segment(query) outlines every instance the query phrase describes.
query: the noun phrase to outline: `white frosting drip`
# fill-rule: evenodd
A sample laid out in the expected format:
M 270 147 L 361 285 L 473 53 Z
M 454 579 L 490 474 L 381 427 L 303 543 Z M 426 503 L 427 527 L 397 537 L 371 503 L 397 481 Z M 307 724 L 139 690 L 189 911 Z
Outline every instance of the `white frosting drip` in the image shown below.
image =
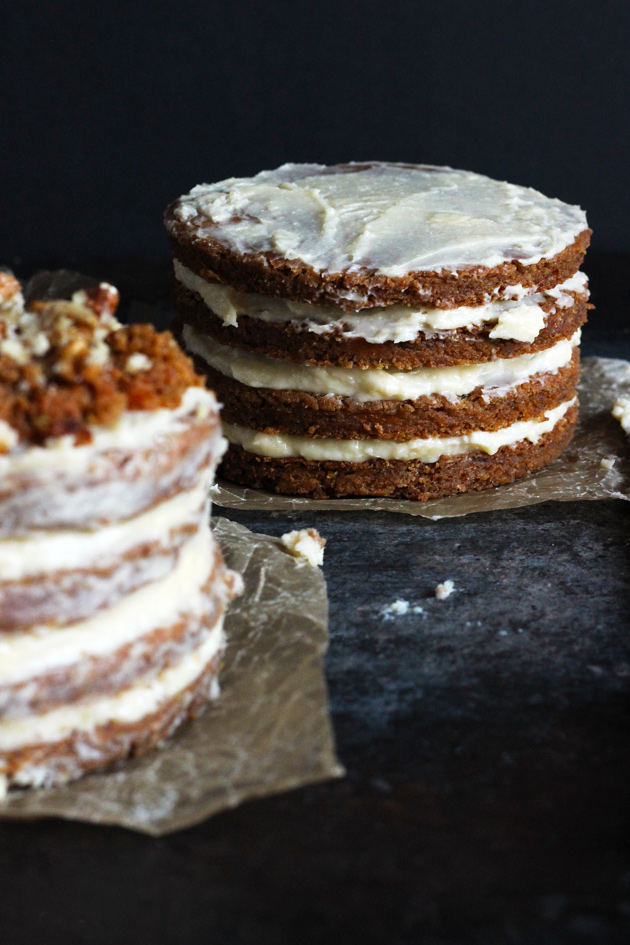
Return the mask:
M 210 468 L 193 489 L 180 493 L 148 510 L 123 522 L 99 528 L 93 531 L 74 529 L 54 531 L 31 531 L 24 538 L 0 540 L 0 580 L 5 581 L 17 581 L 53 570 L 58 571 L 107 567 L 109 562 L 116 561 L 129 550 L 143 543 L 159 540 L 172 530 L 198 520 L 212 481 Z
M 148 584 L 128 594 L 111 607 L 97 612 L 88 618 L 63 628 L 43 626 L 0 635 L 0 685 L 7 685 L 39 675 L 56 668 L 80 662 L 87 657 L 112 652 L 158 628 L 173 626 L 182 614 L 197 616 L 207 610 L 208 599 L 201 589 L 212 573 L 216 545 L 206 523 L 185 545 L 174 568 L 156 584 Z
M 174 213 L 201 237 L 212 237 L 240 254 L 266 252 L 302 261 L 319 272 L 355 271 L 366 268 L 384 276 L 401 277 L 413 271 L 451 269 L 480 265 L 493 267 L 514 259 L 529 266 L 564 250 L 588 226 L 582 209 L 548 198 L 532 189 L 493 180 L 480 174 L 448 168 L 420 167 L 378 163 L 350 173 L 327 171 L 320 164 L 286 164 L 275 170 L 262 172 L 252 178 L 232 178 L 213 184 L 201 184 L 180 199 Z
M 224 641 L 222 616 L 210 634 L 199 647 L 182 658 L 178 664 L 169 668 L 150 680 L 142 680 L 120 693 L 54 709 L 38 715 L 23 717 L 0 719 L 0 751 L 10 751 L 27 745 L 60 741 L 73 733 L 88 732 L 108 722 L 132 724 L 153 713 L 165 702 L 175 697 L 198 679 L 214 656 L 223 648 Z
M 302 436 L 264 434 L 246 427 L 224 424 L 224 432 L 230 443 L 239 445 L 248 452 L 272 458 L 284 458 L 299 457 L 314 461 L 362 462 L 375 458 L 390 460 L 417 460 L 427 463 L 434 463 L 442 456 L 457 455 L 471 451 L 480 451 L 490 454 L 496 453 L 501 447 L 513 445 L 524 440 L 535 442 L 544 434 L 550 431 L 576 401 L 574 399 L 544 413 L 543 419 L 518 422 L 495 431 L 478 431 L 465 435 L 445 438 L 431 437 L 400 442 L 392 440 L 367 439 L 339 440 L 326 438 L 318 439 Z
M 222 345 L 189 326 L 185 326 L 183 336 L 187 349 L 201 357 L 215 370 L 250 387 L 278 390 L 297 390 L 315 394 L 347 396 L 358 402 L 368 402 L 386 399 L 411 400 L 434 394 L 465 395 L 479 387 L 489 390 L 499 388 L 504 389 L 523 383 L 535 375 L 553 372 L 569 363 L 574 349 L 580 342 L 579 330 L 571 339 L 562 340 L 550 348 L 508 359 L 438 368 L 417 368 L 406 371 L 374 368 L 364 369 L 298 364 Z
M 369 309 L 365 312 L 343 312 L 335 305 L 298 302 L 283 298 L 270 298 L 257 294 L 240 292 L 229 286 L 205 280 L 175 260 L 174 265 L 175 277 L 190 291 L 198 293 L 211 311 L 227 326 L 238 326 L 238 317 L 249 316 L 266 322 L 292 323 L 304 330 L 324 335 L 337 329 L 345 338 L 361 338 L 371 343 L 414 341 L 420 332 L 427 335 L 488 323 L 497 323 L 490 337 L 532 342 L 545 325 L 546 313 L 542 308 L 546 295 L 529 289 L 515 299 L 508 298 L 477 307 L 463 306 L 452 309 L 439 309 L 422 306 L 394 305 Z M 555 304 L 563 306 L 568 298 L 571 305 L 574 300 L 569 291 L 585 294 L 588 282 L 580 272 L 579 289 L 576 276 L 545 294 L 556 293 L 560 300 Z

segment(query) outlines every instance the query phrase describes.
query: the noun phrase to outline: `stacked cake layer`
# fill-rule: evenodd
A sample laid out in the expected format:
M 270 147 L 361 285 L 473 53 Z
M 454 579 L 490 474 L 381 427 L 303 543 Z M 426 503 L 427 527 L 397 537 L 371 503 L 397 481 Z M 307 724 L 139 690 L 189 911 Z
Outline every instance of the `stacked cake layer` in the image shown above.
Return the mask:
M 0 779 L 6 785 L 48 785 L 61 782 L 129 755 L 146 752 L 216 693 L 219 663 L 224 645 L 222 625 L 225 607 L 237 589 L 238 577 L 226 570 L 210 530 L 208 492 L 224 446 L 214 394 L 204 388 L 171 337 L 146 326 L 121 327 L 113 316 L 117 293 L 105 284 L 68 302 L 37 303 L 25 312 L 16 286 L 11 294 L 7 276 L 2 277 L 5 300 L 0 320 L 1 451 L 0 514 Z
M 199 186 L 168 208 L 167 221 L 173 251 L 177 331 L 223 403 L 224 432 L 230 444 L 222 469 L 227 478 L 247 485 L 310 496 L 385 495 L 424 499 L 508 482 L 553 460 L 569 442 L 576 421 L 580 331 L 588 309 L 587 279 L 579 270 L 590 235 L 583 211 L 533 191 L 449 168 L 386 164 L 290 165 L 249 178 Z

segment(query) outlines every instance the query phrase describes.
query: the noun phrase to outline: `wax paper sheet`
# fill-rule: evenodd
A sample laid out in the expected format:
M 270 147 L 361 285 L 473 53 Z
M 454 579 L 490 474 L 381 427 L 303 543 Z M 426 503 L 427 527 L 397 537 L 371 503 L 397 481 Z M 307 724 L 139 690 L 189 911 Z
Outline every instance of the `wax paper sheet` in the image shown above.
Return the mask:
M 115 824 L 158 836 L 193 825 L 222 810 L 236 806 L 244 800 L 271 794 L 344 774 L 335 755 L 322 662 L 328 639 L 326 585 L 321 571 L 291 556 L 274 537 L 256 534 L 221 517 L 213 525 L 228 566 L 244 574 L 245 593 L 232 603 L 225 623 L 228 645 L 221 675 L 221 695 L 201 717 L 180 729 L 163 749 L 125 763 L 116 770 L 91 776 L 57 789 L 12 791 L 0 809 L 0 817 L 13 818 L 56 816 L 102 824 Z
M 572 443 L 562 456 L 548 467 L 510 485 L 497 487 L 491 490 L 424 502 L 383 498 L 355 498 L 316 500 L 302 497 L 281 496 L 219 480 L 212 491 L 212 501 L 222 507 L 272 511 L 361 510 L 388 511 L 436 519 L 531 505 L 552 500 L 561 501 L 591 500 L 613 498 L 630 500 L 630 450 L 627 439 L 618 422 L 611 417 L 611 410 L 617 397 L 630 395 L 630 363 L 622 360 L 587 357 L 584 362 L 580 387 L 580 420 Z

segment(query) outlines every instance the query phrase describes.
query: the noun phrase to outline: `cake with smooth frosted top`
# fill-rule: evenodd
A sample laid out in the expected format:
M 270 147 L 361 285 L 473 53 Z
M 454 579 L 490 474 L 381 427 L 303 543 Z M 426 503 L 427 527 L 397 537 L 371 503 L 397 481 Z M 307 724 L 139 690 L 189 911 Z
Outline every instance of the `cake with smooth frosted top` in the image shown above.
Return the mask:
M 122 326 L 114 317 L 119 293 L 105 282 L 77 293 L 69 300 L 36 301 L 25 307 L 19 285 L 9 274 L 0 273 L 0 740 L 0 788 L 55 785 L 153 747 L 216 694 L 219 664 L 224 645 L 222 625 L 225 607 L 239 587 L 239 577 L 227 571 L 210 531 L 208 492 L 223 449 L 216 400 L 169 333 L 158 333 L 149 325 Z
M 222 401 L 224 432 L 230 444 L 222 465 L 223 475 L 236 482 L 280 492 L 313 496 L 376 495 L 424 499 L 507 483 L 554 460 L 569 442 L 576 422 L 580 327 L 587 317 L 588 280 L 579 270 L 591 235 L 582 210 L 536 191 L 452 168 L 371 162 L 333 166 L 289 165 L 253 176 L 200 185 L 168 207 L 166 218 L 173 253 L 176 330 Z

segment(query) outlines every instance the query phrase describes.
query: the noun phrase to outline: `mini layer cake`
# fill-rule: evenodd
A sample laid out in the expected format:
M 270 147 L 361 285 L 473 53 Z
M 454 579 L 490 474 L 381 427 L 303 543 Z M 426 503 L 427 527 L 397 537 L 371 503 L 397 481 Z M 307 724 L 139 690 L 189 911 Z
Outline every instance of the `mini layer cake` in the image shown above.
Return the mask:
M 25 310 L 19 286 L 10 274 L 0 273 L 0 782 L 0 786 L 47 786 L 74 778 L 122 758 L 147 752 L 216 694 L 219 663 L 224 645 L 222 624 L 225 607 L 238 588 L 239 576 L 226 570 L 210 530 L 208 492 L 224 446 L 215 399 L 169 333 L 159 334 L 149 325 L 121 326 L 114 316 L 119 294 L 106 283 L 76 294 L 71 301 L 34 302 Z
M 576 425 L 580 330 L 588 309 L 587 278 L 578 271 L 591 236 L 582 210 L 528 189 L 445 167 L 369 163 L 333 166 L 290 164 L 255 176 L 196 187 L 169 207 L 165 216 L 174 256 L 176 330 L 224 404 L 222 416 L 230 445 L 221 470 L 231 481 L 284 493 L 313 496 L 378 495 L 422 500 L 510 482 L 554 460 L 566 446 Z

